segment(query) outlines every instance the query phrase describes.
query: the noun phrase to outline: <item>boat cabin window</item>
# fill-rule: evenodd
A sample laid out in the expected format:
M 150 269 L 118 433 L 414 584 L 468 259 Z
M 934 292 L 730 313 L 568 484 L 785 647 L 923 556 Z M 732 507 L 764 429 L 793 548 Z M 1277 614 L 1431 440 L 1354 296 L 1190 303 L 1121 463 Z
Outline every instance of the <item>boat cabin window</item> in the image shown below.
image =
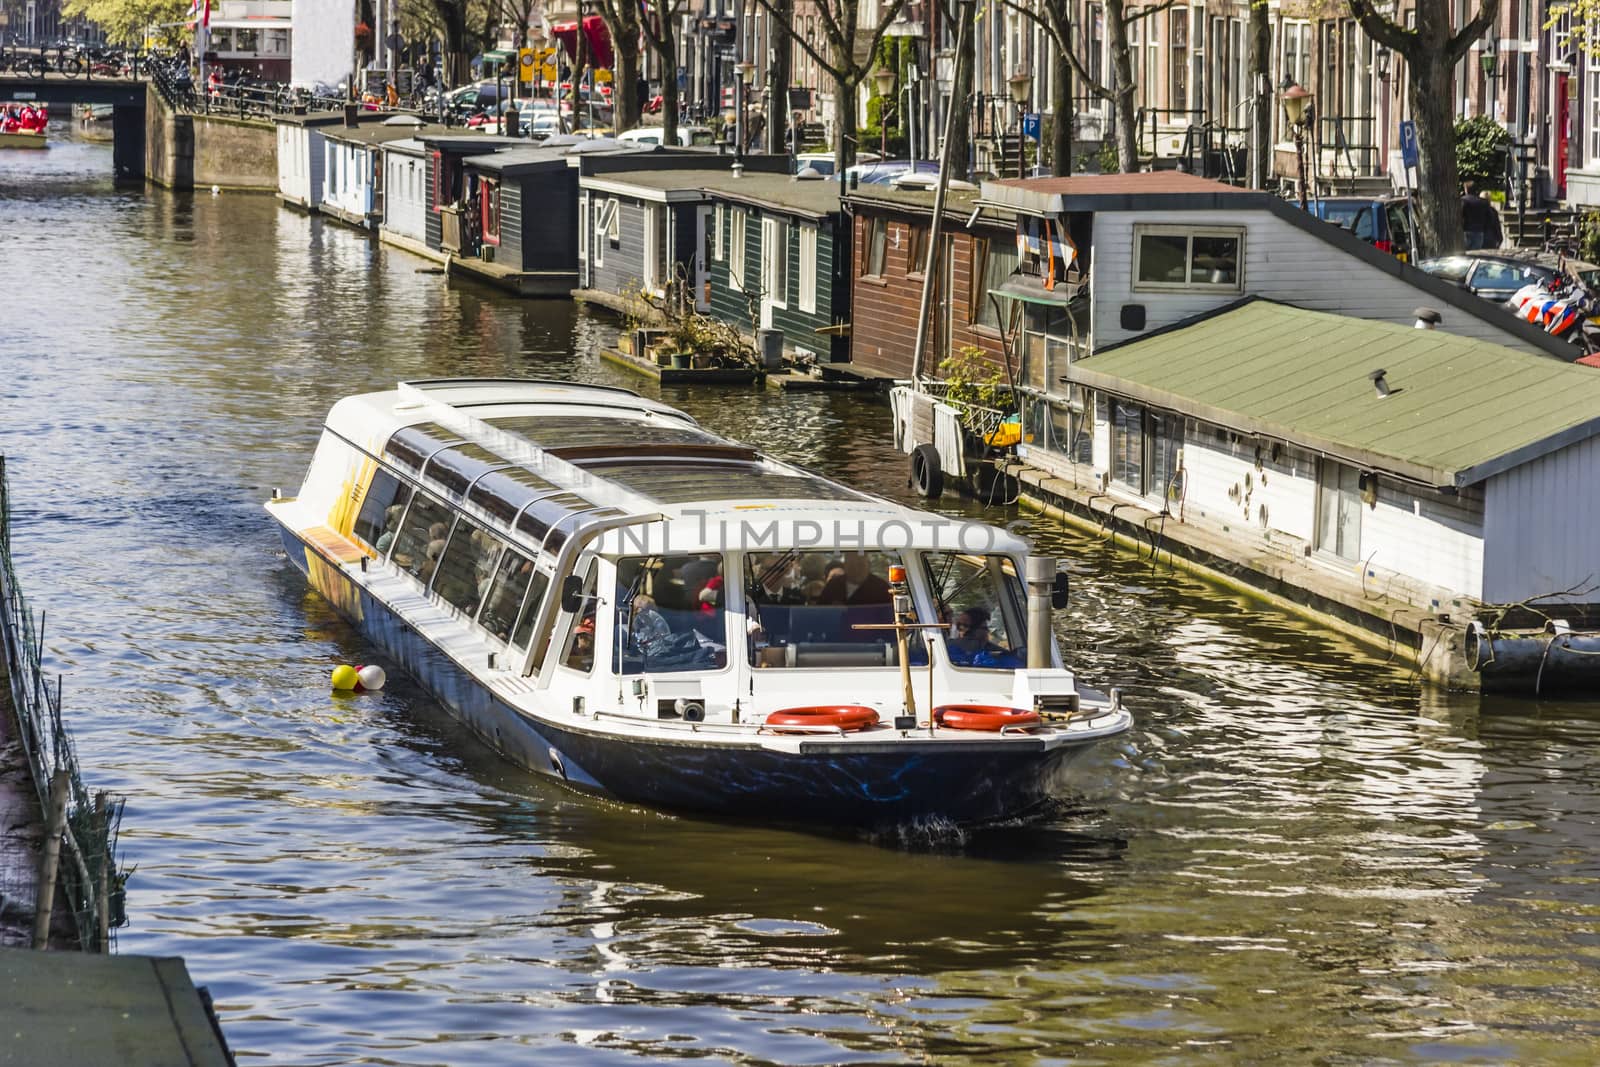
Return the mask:
M 389 472 L 380 469 L 375 473 L 353 527 L 354 535 L 377 552 L 381 556 L 387 554 L 398 532 L 405 509 L 410 497 L 410 489 Z
M 727 664 L 723 557 L 713 554 L 626 557 L 617 561 L 617 612 L 613 670 L 621 674 L 677 672 L 719 669 Z
M 585 572 L 583 588 L 583 606 L 569 630 L 561 655 L 561 663 L 568 668 L 590 674 L 594 666 L 596 614 L 598 605 L 596 598 L 597 574 L 597 563 L 591 558 Z
M 534 625 L 537 621 L 547 592 L 550 585 L 550 577 L 544 573 L 535 571 L 529 581 L 529 591 L 512 637 L 512 644 L 518 648 L 524 648 L 528 645 Z M 536 661 L 535 670 L 539 667 Z
M 468 617 L 476 617 L 505 543 L 466 518 L 458 518 L 439 562 L 433 584 L 434 593 Z
M 924 568 L 940 621 L 949 625 L 945 638 L 946 652 L 954 666 L 987 669 L 1012 670 L 1026 666 L 1025 633 L 1025 597 L 1013 562 L 1008 556 L 931 552 L 923 554 Z
M 415 492 L 394 541 L 391 558 L 401 567 L 418 578 L 425 586 L 431 579 L 444 549 L 454 516 L 447 507 L 424 492 Z
M 513 548 L 504 551 L 490 584 L 479 620 L 480 624 L 499 640 L 510 643 L 534 570 L 533 562 Z
M 745 570 L 745 590 L 750 626 L 750 661 L 757 667 L 878 667 L 898 665 L 897 641 L 893 631 L 861 628 L 894 623 L 888 575 L 890 567 L 903 565 L 899 552 L 794 551 L 747 555 Z M 909 639 L 910 663 L 926 663 L 926 653 L 920 636 L 914 632 Z

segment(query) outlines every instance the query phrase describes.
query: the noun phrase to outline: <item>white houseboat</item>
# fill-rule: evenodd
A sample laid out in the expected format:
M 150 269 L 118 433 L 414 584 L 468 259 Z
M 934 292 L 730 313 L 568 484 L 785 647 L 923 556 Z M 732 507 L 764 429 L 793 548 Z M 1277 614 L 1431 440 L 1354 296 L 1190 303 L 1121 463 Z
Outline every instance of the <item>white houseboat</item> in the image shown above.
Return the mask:
M 401 383 L 395 390 L 348 397 L 332 408 L 300 494 L 267 503 L 291 560 L 323 595 L 475 732 L 515 762 L 598 795 L 670 809 L 830 825 L 884 825 L 940 816 L 962 824 L 1014 817 L 1069 789 L 1076 757 L 1131 725 L 1119 698 L 1079 689 L 1050 638 L 1050 608 L 1064 603 L 1064 581 L 1021 540 L 993 527 L 915 511 L 859 492 L 707 432 L 683 413 L 623 390 L 549 382 L 466 379 Z

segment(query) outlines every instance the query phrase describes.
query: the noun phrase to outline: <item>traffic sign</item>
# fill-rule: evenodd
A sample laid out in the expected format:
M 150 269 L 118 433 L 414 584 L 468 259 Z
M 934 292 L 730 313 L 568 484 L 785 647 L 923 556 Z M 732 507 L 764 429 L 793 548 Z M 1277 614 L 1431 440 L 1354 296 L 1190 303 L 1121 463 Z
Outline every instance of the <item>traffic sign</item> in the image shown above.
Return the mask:
M 1399 125 L 1399 135 L 1402 158 L 1404 166 L 1408 168 L 1419 166 L 1419 155 L 1415 122 L 1411 120 L 1402 120 Z
M 1022 123 L 1022 131 L 1025 136 L 1039 142 L 1041 135 L 1041 118 L 1039 113 L 1028 113 L 1023 116 Z

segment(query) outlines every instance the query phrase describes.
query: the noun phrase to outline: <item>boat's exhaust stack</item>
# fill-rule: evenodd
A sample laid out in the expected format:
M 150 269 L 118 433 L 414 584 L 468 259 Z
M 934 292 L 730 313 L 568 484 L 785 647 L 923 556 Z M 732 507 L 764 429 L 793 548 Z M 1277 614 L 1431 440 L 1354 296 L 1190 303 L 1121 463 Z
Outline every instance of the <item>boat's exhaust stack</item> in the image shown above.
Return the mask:
M 1052 665 L 1050 652 L 1052 639 L 1051 620 L 1052 598 L 1056 578 L 1057 562 L 1054 557 L 1029 555 L 1026 560 L 1025 577 L 1027 592 L 1027 665 L 1029 669 L 1049 669 Z

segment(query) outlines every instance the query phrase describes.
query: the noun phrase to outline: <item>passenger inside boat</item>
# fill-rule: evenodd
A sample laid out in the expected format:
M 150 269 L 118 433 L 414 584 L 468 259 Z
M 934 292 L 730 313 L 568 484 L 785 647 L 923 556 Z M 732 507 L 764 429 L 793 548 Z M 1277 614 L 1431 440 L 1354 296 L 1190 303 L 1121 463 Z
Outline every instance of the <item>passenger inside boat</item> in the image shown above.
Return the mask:
M 672 672 L 716 669 L 726 665 L 726 625 L 723 599 L 722 559 L 721 555 L 676 555 L 648 557 L 626 557 L 617 562 L 619 616 L 615 644 L 618 674 Z
M 1026 598 L 1011 558 L 1005 556 L 947 552 L 923 553 L 924 571 L 941 619 L 953 620 L 945 641 L 946 652 L 954 666 L 988 669 L 1015 669 L 1026 665 Z
M 888 666 L 898 662 L 898 644 L 893 631 L 873 628 L 894 623 L 887 576 L 891 567 L 903 564 L 899 552 L 853 552 L 841 558 L 827 551 L 793 551 L 746 556 L 746 597 L 749 620 L 750 661 L 757 667 L 787 667 Z M 919 634 L 910 635 L 909 662 L 926 664 L 926 651 Z

